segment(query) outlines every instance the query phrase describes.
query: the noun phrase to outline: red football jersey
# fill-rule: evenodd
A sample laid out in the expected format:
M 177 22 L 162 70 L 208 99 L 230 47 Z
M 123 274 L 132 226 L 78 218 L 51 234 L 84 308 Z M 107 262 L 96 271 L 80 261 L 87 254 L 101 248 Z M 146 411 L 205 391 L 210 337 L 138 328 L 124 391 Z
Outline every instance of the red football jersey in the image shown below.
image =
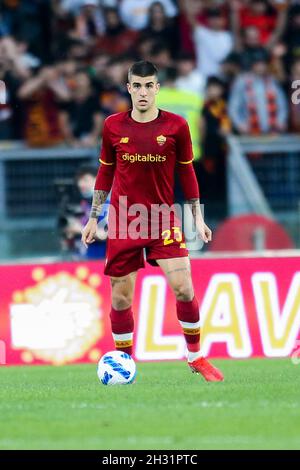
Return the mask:
M 100 159 L 101 165 L 115 165 L 114 177 L 110 204 L 118 211 L 120 210 L 119 204 L 120 196 L 127 197 L 127 204 L 129 209 L 133 204 L 143 204 L 150 213 L 152 204 L 173 206 L 174 202 L 174 189 L 175 169 L 177 164 L 184 165 L 192 162 L 193 158 L 192 146 L 189 128 L 185 119 L 178 115 L 160 109 L 158 117 L 150 122 L 142 123 L 135 121 L 131 116 L 131 111 L 115 114 L 107 118 L 104 124 L 102 145 Z M 127 224 L 136 218 L 136 215 L 127 215 Z

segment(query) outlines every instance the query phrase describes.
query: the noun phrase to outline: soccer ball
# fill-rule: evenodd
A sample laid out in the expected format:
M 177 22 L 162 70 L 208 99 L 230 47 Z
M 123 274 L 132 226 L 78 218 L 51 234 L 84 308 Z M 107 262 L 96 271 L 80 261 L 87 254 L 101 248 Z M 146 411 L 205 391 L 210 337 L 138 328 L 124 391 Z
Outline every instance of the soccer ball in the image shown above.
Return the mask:
M 100 381 L 105 385 L 121 385 L 130 384 L 134 381 L 136 374 L 136 365 L 134 361 L 129 354 L 121 351 L 112 351 L 105 354 L 100 360 L 98 364 L 97 374 Z

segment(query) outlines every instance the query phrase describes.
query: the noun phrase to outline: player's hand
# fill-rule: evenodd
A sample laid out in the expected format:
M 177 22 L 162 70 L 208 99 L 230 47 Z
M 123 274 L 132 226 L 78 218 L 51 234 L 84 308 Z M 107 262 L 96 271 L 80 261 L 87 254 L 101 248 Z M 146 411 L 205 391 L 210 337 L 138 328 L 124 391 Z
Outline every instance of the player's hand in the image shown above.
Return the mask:
M 95 218 L 90 218 L 86 225 L 85 226 L 82 231 L 82 236 L 81 240 L 85 247 L 88 248 L 88 245 L 94 242 L 97 231 L 97 219 Z
M 202 221 L 201 222 L 197 224 L 199 225 L 197 226 L 199 237 L 206 243 L 207 243 L 212 240 L 212 232 L 210 228 Z

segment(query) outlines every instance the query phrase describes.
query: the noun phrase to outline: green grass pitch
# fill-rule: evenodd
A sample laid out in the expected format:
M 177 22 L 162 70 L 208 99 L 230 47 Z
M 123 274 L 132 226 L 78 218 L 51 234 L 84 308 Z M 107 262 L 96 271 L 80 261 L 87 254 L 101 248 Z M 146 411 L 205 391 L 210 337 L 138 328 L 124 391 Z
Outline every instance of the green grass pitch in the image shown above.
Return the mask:
M 0 449 L 143 449 L 147 450 L 186 449 L 300 449 L 300 366 L 293 365 L 289 359 L 252 359 L 243 361 L 223 360 L 212 361 L 225 373 L 225 383 L 206 383 L 200 376 L 190 373 L 185 362 L 139 363 L 136 384 L 129 386 L 105 387 L 98 382 L 95 365 L 77 365 L 58 367 L 43 366 L 31 367 L 0 367 L 0 418 L 1 424 Z

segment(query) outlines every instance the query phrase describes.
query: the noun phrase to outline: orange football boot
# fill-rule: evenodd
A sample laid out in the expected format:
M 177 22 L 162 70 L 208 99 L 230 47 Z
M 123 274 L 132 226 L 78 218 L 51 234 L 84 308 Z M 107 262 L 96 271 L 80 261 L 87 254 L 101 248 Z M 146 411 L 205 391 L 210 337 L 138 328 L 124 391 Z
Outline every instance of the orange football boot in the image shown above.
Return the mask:
M 188 364 L 191 369 L 193 373 L 201 374 L 205 379 L 206 381 L 210 382 L 214 382 L 223 381 L 224 379 L 222 372 L 215 367 L 207 360 L 203 357 L 201 357 L 192 362 L 188 362 Z

